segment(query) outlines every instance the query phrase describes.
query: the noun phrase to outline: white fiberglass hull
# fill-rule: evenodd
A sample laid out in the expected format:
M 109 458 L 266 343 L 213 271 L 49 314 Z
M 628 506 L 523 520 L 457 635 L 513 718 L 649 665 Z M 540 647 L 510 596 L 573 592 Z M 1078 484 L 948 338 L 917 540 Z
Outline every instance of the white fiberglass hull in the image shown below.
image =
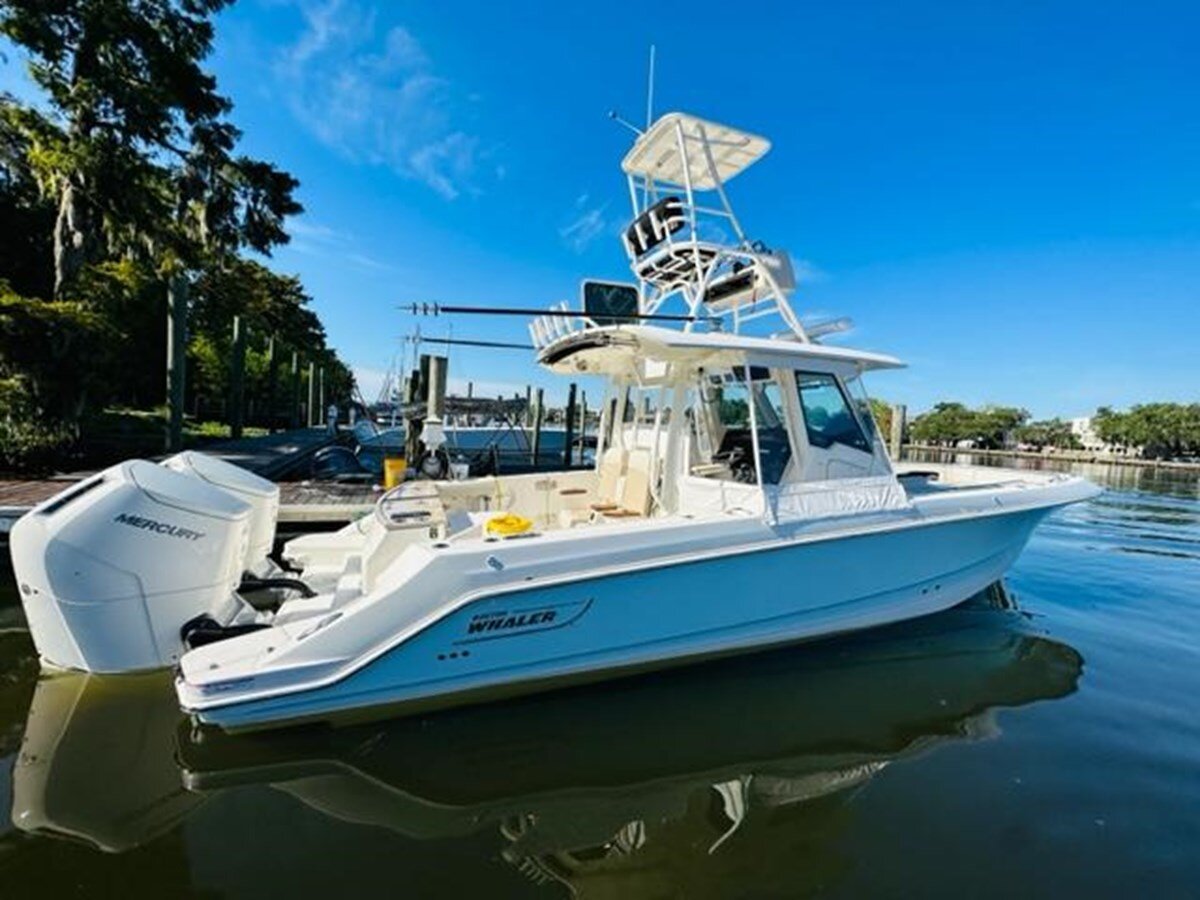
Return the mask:
M 1052 505 L 963 517 L 904 521 L 858 533 L 810 537 L 657 565 L 506 591 L 461 604 L 343 678 L 317 686 L 273 691 L 273 695 L 238 701 L 237 694 L 253 686 L 231 683 L 223 697 L 179 681 L 181 703 L 202 721 L 230 730 L 250 730 L 306 721 L 386 714 L 498 697 L 819 637 L 903 620 L 950 608 L 999 578 L 1020 553 L 1035 526 Z

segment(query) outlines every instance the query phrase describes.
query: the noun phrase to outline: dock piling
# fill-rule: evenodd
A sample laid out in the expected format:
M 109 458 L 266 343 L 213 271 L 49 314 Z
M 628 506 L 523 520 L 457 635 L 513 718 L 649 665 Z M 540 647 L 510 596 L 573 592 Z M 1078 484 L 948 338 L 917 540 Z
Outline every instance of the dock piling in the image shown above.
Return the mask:
M 579 438 L 580 449 L 579 456 L 581 463 L 585 461 L 587 421 L 588 406 L 587 401 L 586 390 L 581 391 Z
M 168 313 L 167 320 L 167 389 L 168 423 L 166 438 L 166 448 L 170 453 L 182 449 L 182 432 L 184 408 L 187 330 L 188 281 L 183 275 L 178 274 L 171 277 L 167 287 Z
M 427 402 L 428 418 L 437 418 L 441 421 L 444 417 L 448 367 L 448 358 L 444 356 L 429 356 Z
M 325 369 L 323 366 L 318 369 L 319 400 L 317 406 L 318 411 L 319 423 L 322 427 L 326 427 L 328 423 L 326 409 L 325 374 Z
M 277 403 L 278 357 L 276 351 L 276 340 L 275 335 L 271 335 L 268 340 L 267 351 L 267 369 L 266 402 L 265 420 L 269 432 L 274 432 L 278 424 L 276 416 L 278 412 Z
M 315 424 L 315 362 L 310 362 L 308 366 L 307 377 L 308 381 L 307 388 L 307 427 L 312 428 Z
M 232 439 L 240 439 L 243 433 L 245 398 L 244 386 L 246 343 L 245 329 L 240 315 L 234 315 L 232 325 L 232 345 L 230 375 L 230 433 Z
M 576 395 L 577 387 L 575 383 L 570 383 L 568 390 L 568 396 L 564 419 L 565 432 L 564 436 L 563 461 L 564 467 L 570 468 L 573 461 L 573 448 L 576 411 Z
M 413 415 L 414 406 L 421 396 L 422 389 L 422 368 L 412 370 L 406 382 L 404 399 L 405 407 L 405 457 L 410 465 L 415 465 L 419 444 L 419 435 L 422 419 Z
M 533 432 L 531 446 L 531 453 L 532 463 L 536 467 L 539 461 L 541 434 L 543 419 L 544 394 L 543 389 L 539 387 L 536 391 L 535 408 L 533 412 Z
M 893 404 L 892 409 L 889 438 L 889 451 L 894 461 L 900 459 L 904 431 L 906 426 L 906 406 L 902 404 Z
M 290 415 L 290 426 L 293 430 L 300 428 L 301 384 L 301 375 L 299 361 L 299 353 L 293 350 L 291 364 L 292 392 Z

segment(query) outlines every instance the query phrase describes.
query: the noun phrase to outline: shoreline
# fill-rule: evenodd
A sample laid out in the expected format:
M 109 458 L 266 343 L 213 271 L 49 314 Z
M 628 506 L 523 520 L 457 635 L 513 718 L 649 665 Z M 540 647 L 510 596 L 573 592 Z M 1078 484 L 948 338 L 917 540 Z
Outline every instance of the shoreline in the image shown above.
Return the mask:
M 1077 451 L 1036 452 L 1032 451 L 967 448 L 954 448 L 905 443 L 901 447 L 901 454 L 924 453 L 947 455 L 967 454 L 1003 458 L 1026 459 L 1118 466 L 1126 466 L 1167 469 L 1179 471 L 1200 471 L 1200 463 L 1113 456 Z

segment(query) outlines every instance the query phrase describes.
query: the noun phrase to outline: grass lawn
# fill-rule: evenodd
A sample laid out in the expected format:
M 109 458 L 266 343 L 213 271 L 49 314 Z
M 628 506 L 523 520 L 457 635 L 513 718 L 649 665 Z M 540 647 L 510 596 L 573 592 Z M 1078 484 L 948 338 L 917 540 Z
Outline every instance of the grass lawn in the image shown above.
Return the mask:
M 84 423 L 81 428 L 81 451 L 88 460 L 106 461 L 140 455 L 157 455 L 164 452 L 167 421 L 165 408 L 153 409 L 110 408 Z M 231 438 L 231 430 L 229 424 L 212 421 L 198 421 L 185 416 L 183 431 L 184 447 L 196 447 L 218 440 Z M 264 427 L 243 427 L 243 436 L 260 436 L 268 433 Z

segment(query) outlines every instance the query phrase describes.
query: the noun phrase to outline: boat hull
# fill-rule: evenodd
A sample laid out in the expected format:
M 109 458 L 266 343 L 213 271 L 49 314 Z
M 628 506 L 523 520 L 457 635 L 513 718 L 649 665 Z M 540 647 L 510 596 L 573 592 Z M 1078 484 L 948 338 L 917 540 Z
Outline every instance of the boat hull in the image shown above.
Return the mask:
M 351 721 L 502 697 L 655 669 L 852 631 L 925 615 L 954 606 L 999 578 L 1013 562 L 1048 509 L 1043 507 L 944 521 L 911 522 L 902 527 L 817 540 L 785 541 L 770 547 L 519 590 L 481 598 L 460 607 L 341 680 L 320 687 L 197 710 L 197 719 L 233 732 L 318 720 Z

